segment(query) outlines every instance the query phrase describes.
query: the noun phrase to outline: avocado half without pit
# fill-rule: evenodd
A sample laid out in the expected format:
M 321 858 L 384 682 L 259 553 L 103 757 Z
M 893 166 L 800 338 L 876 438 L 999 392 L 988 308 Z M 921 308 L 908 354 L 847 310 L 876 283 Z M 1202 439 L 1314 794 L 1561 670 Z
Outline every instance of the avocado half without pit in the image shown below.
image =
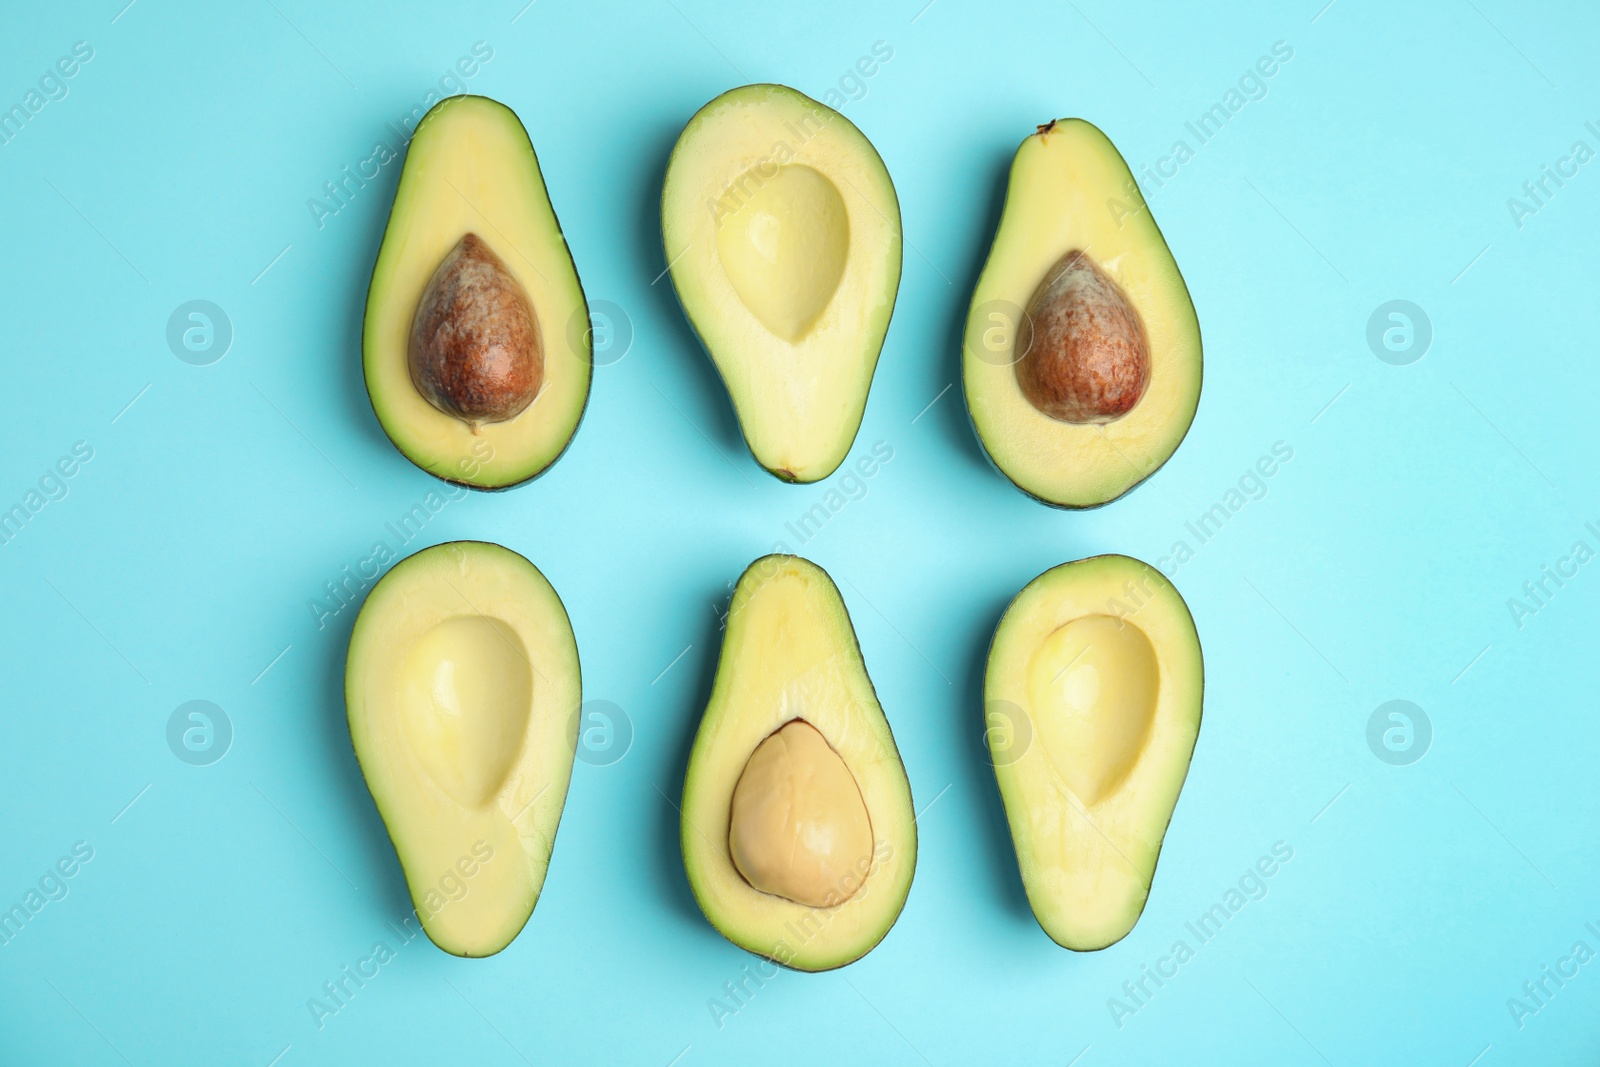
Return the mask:
M 370 591 L 354 624 L 347 657 L 345 691 L 351 739 L 362 773 L 397 852 L 418 919 L 436 946 L 457 956 L 482 957 L 504 949 L 527 922 L 541 892 L 576 753 L 581 683 L 576 643 L 564 608 L 553 587 L 529 561 L 507 548 L 483 542 L 454 542 L 427 548 L 397 563 Z
M 914 873 L 917 844 L 910 786 L 891 732 L 866 671 L 847 611 L 835 585 L 821 568 L 797 556 L 775 555 L 756 560 L 742 576 L 732 596 L 715 682 L 691 751 L 682 798 L 681 847 L 694 896 L 708 919 L 730 942 L 797 970 L 820 971 L 848 964 L 866 954 L 888 933 L 904 905 Z
M 899 205 L 889 174 L 873 146 L 848 118 L 784 85 L 760 84 L 730 90 L 705 105 L 687 124 L 670 156 L 661 197 L 664 252 L 679 301 L 727 386 L 747 444 L 758 462 L 774 476 L 789 482 L 815 482 L 839 467 L 857 433 L 896 297 L 903 260 Z
M 1019 488 L 1045 503 L 1068 508 L 1094 507 L 1112 501 L 1148 477 L 1176 451 L 1194 418 L 1201 387 L 1202 352 L 1198 322 L 1185 283 L 1126 163 L 1105 134 L 1081 118 L 1052 121 L 1024 140 L 1014 159 L 999 228 L 972 298 L 963 347 L 963 384 L 975 433 L 996 467 Z
M 1029 903 L 1042 928 L 1058 944 L 1077 951 L 1105 948 L 1132 930 L 1147 900 L 1159 852 L 1189 766 L 1202 718 L 1203 664 L 1196 628 L 1182 596 L 1158 570 L 1128 556 L 1106 555 L 1058 566 L 1031 581 L 1008 606 L 993 637 L 985 677 L 985 727 L 991 756 Z
M 412 463 L 445 480 L 479 489 L 506 488 L 536 476 L 556 460 L 572 438 L 587 402 L 592 360 L 587 304 L 528 137 L 512 110 L 485 97 L 454 96 L 438 103 L 424 117 L 411 141 L 369 289 L 363 336 L 364 374 L 373 409 L 390 440 Z

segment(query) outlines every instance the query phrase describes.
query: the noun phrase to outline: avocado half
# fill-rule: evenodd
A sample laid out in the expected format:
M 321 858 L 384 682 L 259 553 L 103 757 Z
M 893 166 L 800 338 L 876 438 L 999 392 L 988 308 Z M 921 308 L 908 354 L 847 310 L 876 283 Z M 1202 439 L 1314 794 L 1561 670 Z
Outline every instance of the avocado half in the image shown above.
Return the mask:
M 592 343 L 586 299 L 526 131 L 512 109 L 485 97 L 460 95 L 440 100 L 421 120 L 410 143 L 369 288 L 363 330 L 363 373 L 373 409 L 387 436 L 410 462 L 444 480 L 476 489 L 504 489 L 535 477 L 556 461 L 572 439 L 585 408 L 591 379 Z M 503 288 L 519 292 L 532 320 L 531 339 L 539 363 L 535 394 L 510 416 L 486 422 L 443 409 L 420 388 L 409 357 L 420 309 L 436 275 L 464 241 L 495 262 Z M 487 341 L 504 340 L 503 299 L 479 327 Z
M 540 895 L 577 752 L 581 681 L 576 643 L 563 605 L 549 581 L 523 556 L 496 544 L 464 540 L 427 548 L 397 563 L 370 591 L 354 624 L 347 655 L 345 692 L 352 747 L 398 855 L 418 919 L 431 940 L 447 953 L 466 957 L 489 956 L 505 948 L 525 925 Z
M 900 209 L 889 173 L 870 141 L 843 115 L 784 85 L 755 84 L 725 92 L 701 108 L 684 128 L 668 161 L 661 206 L 664 249 L 675 291 L 689 320 L 725 382 L 747 444 L 766 471 L 785 481 L 808 483 L 830 476 L 844 459 L 857 433 L 898 291 L 902 262 Z
M 1105 134 L 1081 118 L 1049 122 L 1023 141 L 1014 158 L 1002 214 L 991 250 L 972 297 L 963 345 L 963 381 L 968 411 L 978 438 L 995 466 L 1020 489 L 1044 503 L 1066 508 L 1089 508 L 1115 500 L 1153 473 L 1176 451 L 1193 421 L 1201 391 L 1202 351 L 1198 320 L 1184 280 L 1126 162 Z
M 731 599 L 715 682 L 689 757 L 682 800 L 681 847 L 693 894 L 710 923 L 737 946 L 797 970 L 818 971 L 844 966 L 866 954 L 888 933 L 905 903 L 915 870 L 917 838 L 910 786 L 889 726 L 865 669 L 850 618 L 837 589 L 824 570 L 799 556 L 771 555 L 754 561 L 739 580 Z
M 1093 951 L 1113 944 L 1130 932 L 1145 907 L 1159 853 L 1196 745 L 1202 712 L 1203 660 L 1194 621 L 1177 589 L 1155 568 L 1125 555 L 1105 555 L 1057 566 L 1032 580 L 1008 606 L 993 636 L 985 677 L 985 725 L 991 756 L 1029 903 L 1043 930 L 1063 948 Z

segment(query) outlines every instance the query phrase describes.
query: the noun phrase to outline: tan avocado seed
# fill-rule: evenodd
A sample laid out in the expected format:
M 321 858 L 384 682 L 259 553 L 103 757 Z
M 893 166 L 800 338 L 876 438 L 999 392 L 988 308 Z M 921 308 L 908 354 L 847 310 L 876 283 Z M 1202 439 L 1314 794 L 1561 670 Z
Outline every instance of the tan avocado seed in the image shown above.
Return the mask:
M 506 422 L 523 411 L 534 400 L 543 384 L 544 361 L 538 321 L 524 287 L 482 239 L 469 231 L 444 258 L 424 290 L 412 324 L 408 348 L 409 372 L 415 388 L 439 411 L 465 421 L 476 434 L 480 423 Z
M 735 868 L 752 888 L 813 908 L 837 907 L 856 893 L 871 867 L 874 840 L 868 813 L 856 781 L 846 763 L 815 728 L 803 720 L 794 719 L 764 739 L 750 757 L 731 797 L 729 847 Z
M 1122 289 L 1081 250 L 1070 250 L 1046 276 L 1034 293 L 1017 332 L 1015 373 L 1021 391 L 1040 412 L 1054 419 L 1074 424 L 1108 423 L 1126 414 L 1136 405 L 1148 387 L 1150 376 L 1149 346 L 1141 318 Z

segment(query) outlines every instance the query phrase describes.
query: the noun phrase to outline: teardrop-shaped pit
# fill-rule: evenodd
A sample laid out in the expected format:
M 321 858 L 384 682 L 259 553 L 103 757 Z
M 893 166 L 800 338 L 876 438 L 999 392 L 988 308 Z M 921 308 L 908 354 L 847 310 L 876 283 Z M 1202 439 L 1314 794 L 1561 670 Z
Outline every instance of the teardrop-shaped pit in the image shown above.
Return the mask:
M 544 376 L 543 350 L 538 320 L 525 289 L 503 261 L 477 234 L 469 232 L 445 256 L 426 286 L 413 319 L 408 348 L 409 371 L 415 388 L 438 410 L 466 422 L 476 431 L 479 424 L 509 421 L 526 409 L 540 392 Z
M 1082 250 L 1074 249 L 1065 254 L 1035 290 L 1017 331 L 1015 373 L 1022 392 L 1039 411 L 1058 421 L 1081 424 L 1110 422 L 1130 412 L 1143 396 L 1151 380 L 1149 344 L 1141 317 L 1121 287 Z
M 764 739 L 750 757 L 734 791 L 730 804 L 729 847 L 735 867 L 752 888 L 814 908 L 834 908 L 856 894 L 873 859 L 873 838 L 871 822 L 857 782 L 846 763 L 814 726 L 795 718 Z

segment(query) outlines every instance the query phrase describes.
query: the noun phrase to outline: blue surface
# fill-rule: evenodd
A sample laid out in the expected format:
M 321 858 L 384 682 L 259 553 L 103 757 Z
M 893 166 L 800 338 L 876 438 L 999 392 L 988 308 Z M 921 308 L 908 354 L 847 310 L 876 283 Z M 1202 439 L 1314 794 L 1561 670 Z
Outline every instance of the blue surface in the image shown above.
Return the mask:
M 6 367 L 0 507 L 41 505 L 0 551 L 5 742 L 0 748 L 0 906 L 43 904 L 0 950 L 0 1059 L 8 1064 L 681 1063 L 1578 1064 L 1600 1051 L 1600 961 L 1515 1015 L 1507 1002 L 1582 943 L 1600 952 L 1595 629 L 1600 563 L 1560 564 L 1576 540 L 1600 550 L 1594 423 L 1599 162 L 1561 163 L 1577 140 L 1600 150 L 1592 48 L 1600 13 L 1573 3 L 1538 12 L 1496 0 L 1396 11 L 1352 0 L 1142 12 L 1103 2 L 1021 5 L 1003 19 L 966 0 L 886 5 L 828 0 L 756 15 L 702 0 L 354 7 L 276 0 L 221 11 L 166 0 L 10 7 L 0 39 L 0 108 L 19 102 L 81 40 L 93 51 L 0 149 Z M 391 929 L 409 912 L 400 871 L 349 749 L 340 684 L 353 607 L 318 623 L 310 602 L 385 542 L 396 553 L 455 538 L 495 539 L 532 558 L 566 599 L 582 654 L 586 696 L 625 708 L 634 742 L 620 762 L 578 764 L 543 898 L 523 935 L 495 959 L 459 961 Z M 369 409 L 358 367 L 362 299 L 400 164 L 390 163 L 319 224 L 307 201 L 361 162 L 477 41 L 493 51 L 461 85 L 511 104 L 528 125 L 591 303 L 610 302 L 632 326 L 631 349 L 599 370 L 572 450 L 541 480 L 506 494 L 451 498 L 408 545 L 385 526 L 440 487 L 390 448 Z M 714 933 L 688 894 L 672 805 L 718 651 L 718 605 L 746 562 L 782 543 L 827 567 L 840 584 L 922 810 L 920 869 L 899 925 L 869 957 L 839 973 L 777 976 L 718 1026 L 708 1005 L 753 960 Z M 903 288 L 853 457 L 885 441 L 894 457 L 806 542 L 787 527 L 832 486 L 786 487 L 759 471 L 664 279 L 657 204 L 667 152 L 692 111 L 721 90 L 757 79 L 852 94 L 842 109 L 877 144 L 899 188 L 907 236 Z M 1148 198 L 1190 285 L 1206 339 L 1206 389 L 1189 439 L 1162 471 L 1121 503 L 1076 515 L 1032 504 L 984 464 L 954 387 L 964 308 L 993 231 L 1010 153 L 1038 121 L 1087 116 L 1141 169 L 1185 139 L 1192 154 Z M 1208 676 L 1204 726 L 1143 919 L 1123 943 L 1086 956 L 1053 947 L 1028 914 L 980 734 L 980 669 L 998 612 L 1027 579 L 1058 562 L 1114 550 L 1165 563 L 1180 539 L 1194 551 L 1173 573 L 1200 626 Z M 174 757 L 168 719 L 189 700 L 213 701 L 233 726 L 225 758 L 200 767 Z M 218 304 L 233 330 L 223 359 L 195 366 L 168 346 L 168 318 L 191 299 Z M 1420 362 L 1368 347 L 1368 318 L 1397 298 L 1425 308 L 1433 338 Z M 1412 700 L 1431 722 L 1431 749 L 1409 766 L 1367 732 L 1375 708 Z M 1294 854 L 1203 946 L 1187 929 L 1280 841 Z M 1293 51 L 1204 145 L 1184 126 L 1223 98 L 1278 41 Z M 318 1026 L 307 1001 L 384 941 L 394 957 Z M 1507 601 L 1558 563 L 1574 575 L 1518 621 Z M 1248 497 L 1203 544 L 1186 527 L 1242 481 Z M 1194 952 L 1162 985 L 1124 993 L 1182 939 Z M 1260 483 L 1244 477 L 1280 441 L 1293 457 Z M 851 73 L 880 40 L 894 53 L 869 79 Z M 1577 174 L 1528 199 L 1544 164 Z

